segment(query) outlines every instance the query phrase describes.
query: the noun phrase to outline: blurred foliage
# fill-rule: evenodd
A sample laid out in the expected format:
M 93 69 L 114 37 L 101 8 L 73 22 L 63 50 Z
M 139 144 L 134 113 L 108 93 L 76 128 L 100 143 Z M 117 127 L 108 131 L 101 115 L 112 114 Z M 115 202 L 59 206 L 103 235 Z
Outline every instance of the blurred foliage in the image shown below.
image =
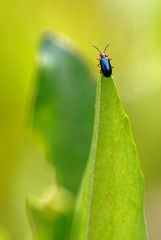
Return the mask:
M 72 224 L 74 207 L 74 195 L 72 200 L 69 199 L 68 195 L 76 194 L 79 190 L 80 184 L 86 165 L 90 148 L 93 124 L 95 92 L 95 85 L 94 80 L 86 66 L 85 62 L 74 48 L 71 43 L 57 36 L 53 36 L 48 33 L 41 40 L 37 61 L 38 65 L 37 70 L 37 79 L 34 94 L 34 98 L 32 102 L 33 133 L 37 132 L 37 137 L 41 143 L 42 147 L 46 153 L 46 157 L 55 168 L 56 172 L 56 182 L 59 184 L 53 192 L 51 191 L 39 200 L 35 198 L 28 201 L 28 209 L 35 234 L 35 239 L 57 239 L 64 240 L 69 239 Z M 65 194 L 60 185 L 67 189 Z M 66 205 L 71 205 L 67 209 Z
M 41 138 L 47 153 L 47 157 L 56 169 L 57 178 L 58 184 L 77 194 L 88 157 L 92 134 L 94 110 L 95 90 L 95 85 L 94 80 L 86 66 L 85 62 L 71 45 L 56 36 L 54 37 L 50 34 L 46 34 L 42 40 L 40 45 L 40 49 L 38 55 L 38 70 L 36 86 L 35 100 L 31 106 L 34 106 L 33 117 L 33 131 L 35 130 Z
M 69 1 L 55 1 L 47 0 L 35 1 L 6 0 L 1 3 L 0 14 L 0 23 L 1 35 L 0 42 L 1 46 L 0 51 L 1 57 L 0 62 L 1 66 L 0 97 L 0 146 L 0 167 L 1 171 L 0 178 L 0 222 L 10 233 L 13 239 L 21 239 L 23 234 L 28 230 L 28 226 L 25 224 L 19 228 L 18 223 L 23 221 L 25 217 L 25 207 L 24 198 L 31 192 L 40 188 L 46 178 L 39 174 L 39 169 L 43 170 L 43 164 L 37 168 L 36 160 L 38 154 L 33 154 L 35 146 L 28 138 L 27 130 L 25 125 L 30 101 L 33 92 L 34 84 L 34 66 L 35 50 L 38 42 L 43 31 L 50 29 L 64 33 L 77 42 L 81 49 L 85 53 L 89 65 L 97 75 L 97 69 L 95 66 L 95 59 L 96 53 L 89 46 L 94 43 L 100 47 L 104 47 L 107 42 L 111 42 L 110 54 L 114 60 L 114 74 L 119 81 L 117 83 L 126 106 L 127 111 L 130 117 L 134 134 L 140 155 L 147 185 L 147 191 L 157 185 L 159 190 L 161 183 L 161 176 L 159 170 L 161 166 L 161 154 L 159 145 L 161 141 L 161 115 L 159 110 L 159 104 L 161 100 L 161 86 L 160 82 L 161 74 L 160 38 L 161 34 L 160 26 L 161 6 L 159 0 L 149 1 L 144 0 L 140 1 L 99 1 L 95 0 Z M 160 231 L 158 224 L 149 217 L 148 219 L 149 223 Z M 147 213 L 151 210 L 147 209 Z
M 70 235 L 72 221 L 73 219 L 73 211 L 74 201 L 73 197 L 70 193 L 65 190 L 60 188 L 61 187 L 54 186 L 54 187 L 47 189 L 39 199 L 29 199 L 28 202 L 28 214 L 30 221 L 33 233 L 33 236 L 35 240 L 51 240 L 55 239 L 59 240 L 68 240 Z
M 9 235 L 4 229 L 0 228 L 0 240 L 10 240 L 11 239 Z

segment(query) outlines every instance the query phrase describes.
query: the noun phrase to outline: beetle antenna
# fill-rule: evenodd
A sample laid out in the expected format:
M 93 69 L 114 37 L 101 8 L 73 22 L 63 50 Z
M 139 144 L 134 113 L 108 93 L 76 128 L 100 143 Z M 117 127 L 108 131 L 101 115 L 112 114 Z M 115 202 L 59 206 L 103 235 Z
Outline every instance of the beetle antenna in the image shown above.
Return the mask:
M 91 45 L 95 48 L 101 53 L 101 52 L 98 48 L 97 46 L 93 45 Z
M 110 44 L 111 43 L 108 43 L 105 48 L 103 52 L 104 54 L 107 48 Z

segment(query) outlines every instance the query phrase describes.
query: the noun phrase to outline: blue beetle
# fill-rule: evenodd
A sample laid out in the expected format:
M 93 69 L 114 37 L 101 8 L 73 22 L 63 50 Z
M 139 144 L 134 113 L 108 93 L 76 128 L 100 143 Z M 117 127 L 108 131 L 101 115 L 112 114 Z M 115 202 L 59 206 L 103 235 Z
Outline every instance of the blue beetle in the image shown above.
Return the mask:
M 112 73 L 112 69 L 113 67 L 111 65 L 110 60 L 112 60 L 112 59 L 108 57 L 109 56 L 105 54 L 105 52 L 107 48 L 109 45 L 110 44 L 107 44 L 103 52 L 100 51 L 97 46 L 93 45 L 92 46 L 97 49 L 100 53 L 100 58 L 96 59 L 100 61 L 101 62 L 97 65 L 100 66 L 101 66 L 101 72 L 102 72 L 104 76 L 109 77 L 110 77 Z

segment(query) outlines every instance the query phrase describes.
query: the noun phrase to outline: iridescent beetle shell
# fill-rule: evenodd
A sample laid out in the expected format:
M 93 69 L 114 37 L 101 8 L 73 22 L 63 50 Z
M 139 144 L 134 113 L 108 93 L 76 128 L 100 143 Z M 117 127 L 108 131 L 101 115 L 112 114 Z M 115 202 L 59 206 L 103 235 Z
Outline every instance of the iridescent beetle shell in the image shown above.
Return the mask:
M 100 57 L 99 59 L 100 63 L 99 65 L 101 66 L 101 70 L 102 74 L 106 77 L 110 77 L 112 74 L 112 67 L 110 62 L 111 58 L 107 57 L 109 56 L 105 54 L 105 52 L 107 48 L 109 45 L 109 43 L 105 48 L 103 52 L 102 52 L 94 45 L 91 46 L 95 47 L 100 53 Z

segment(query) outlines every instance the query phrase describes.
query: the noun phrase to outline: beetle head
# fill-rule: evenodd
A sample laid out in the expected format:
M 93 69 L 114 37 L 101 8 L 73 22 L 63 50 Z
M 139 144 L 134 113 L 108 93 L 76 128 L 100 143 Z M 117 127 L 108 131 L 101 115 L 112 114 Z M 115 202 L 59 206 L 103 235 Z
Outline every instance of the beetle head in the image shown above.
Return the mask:
M 102 58 L 106 58 L 108 56 L 104 53 L 101 53 L 100 56 Z
M 106 50 L 109 45 L 110 44 L 107 44 L 103 52 L 101 52 L 97 46 L 93 45 L 92 46 L 97 49 L 100 53 L 100 57 L 102 58 L 106 58 L 107 56 L 105 53 Z

